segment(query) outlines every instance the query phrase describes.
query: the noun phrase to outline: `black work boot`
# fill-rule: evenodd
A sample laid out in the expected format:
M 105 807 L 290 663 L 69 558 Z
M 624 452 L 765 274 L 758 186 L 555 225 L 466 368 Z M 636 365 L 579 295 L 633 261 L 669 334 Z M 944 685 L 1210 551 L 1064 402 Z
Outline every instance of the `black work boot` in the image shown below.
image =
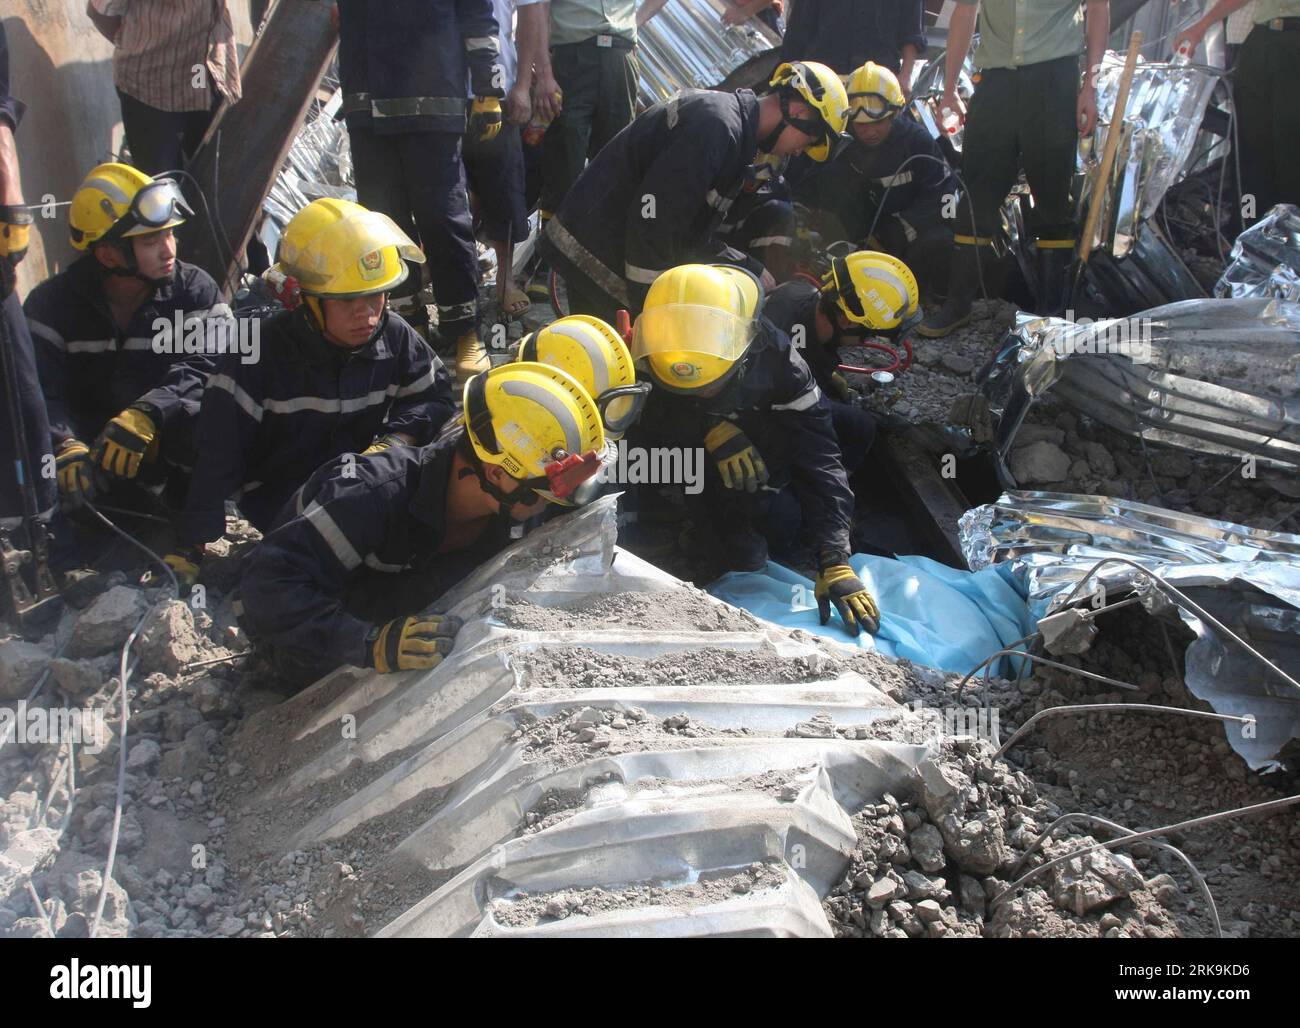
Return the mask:
M 978 247 L 962 245 L 955 247 L 950 264 L 947 300 L 937 310 L 927 315 L 915 331 L 924 338 L 942 338 L 971 321 L 973 301 L 979 290 L 979 269 L 976 262 L 984 254 L 978 254 Z M 990 268 L 985 268 L 985 275 L 987 279 Z M 991 251 L 985 251 L 991 258 Z
M 1064 313 L 1069 294 L 1068 279 L 1073 250 L 1068 248 L 1039 248 L 1037 252 L 1037 264 L 1038 282 L 1036 314 L 1057 317 Z

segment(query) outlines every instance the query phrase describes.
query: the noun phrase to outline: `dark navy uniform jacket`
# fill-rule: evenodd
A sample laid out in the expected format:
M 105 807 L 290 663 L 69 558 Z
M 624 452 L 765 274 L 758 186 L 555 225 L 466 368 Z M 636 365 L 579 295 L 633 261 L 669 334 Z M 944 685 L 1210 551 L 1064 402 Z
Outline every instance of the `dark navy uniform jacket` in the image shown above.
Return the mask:
M 327 668 L 341 664 L 368 666 L 372 622 L 348 610 L 348 593 L 359 581 L 377 574 L 386 579 L 407 571 L 431 580 L 444 576 L 448 565 L 474 566 L 508 544 L 508 526 L 504 520 L 490 522 L 483 535 L 468 551 L 439 555 L 446 529 L 445 508 L 455 450 L 465 435 L 462 424 L 449 426 L 432 444 L 419 448 L 399 446 L 357 459 L 349 472 L 342 457 L 323 466 L 309 479 L 277 525 L 243 562 L 240 592 L 244 623 L 253 639 L 273 645 L 305 661 Z
M 103 294 L 101 266 L 88 254 L 32 290 L 23 306 L 36 347 L 39 372 L 48 408 L 51 434 L 55 450 L 70 436 L 90 443 L 112 417 L 133 404 L 143 403 L 164 433 L 177 422 L 197 416 L 204 384 L 216 361 L 210 354 L 180 352 L 183 342 L 173 331 L 161 337 L 156 321 L 175 325 L 178 312 L 183 324 L 218 322 L 229 327 L 232 314 L 209 273 L 177 259 L 172 278 L 139 307 L 124 331 L 115 323 Z M 235 338 L 227 331 L 206 334 L 208 338 Z
M 787 477 L 802 507 L 808 540 L 815 553 L 846 558 L 851 551 L 849 538 L 854 501 L 829 412 L 807 363 L 784 333 L 764 319 L 740 369 L 716 397 L 698 399 L 656 388 L 651 391 L 641 421 L 651 431 L 698 446 L 711 425 L 719 419 L 733 420 L 758 448 L 776 484 Z
M 290 496 L 324 463 L 344 453 L 360 453 L 380 434 L 399 431 L 412 437 L 416 446 L 430 442 L 454 410 L 449 374 L 429 346 L 401 317 L 388 312 L 375 340 L 352 352 L 327 342 L 301 310 L 281 312 L 262 324 L 260 361 L 245 364 L 237 355 L 227 355 L 209 379 L 197 427 L 197 458 L 180 530 L 182 544 L 194 545 L 220 537 L 224 530 L 224 502 L 234 497 L 247 519 L 262 531 L 268 529 Z
M 871 149 L 852 139 L 839 143 L 830 160 L 819 166 L 802 155 L 792 159 L 786 174 L 795 202 L 836 215 L 853 242 L 865 242 L 879 207 L 878 227 L 890 218 L 898 219 L 909 242 L 922 230 L 941 221 L 945 196 L 958 194 L 958 182 L 927 130 L 908 116 L 898 116 L 885 143 Z
M 350 128 L 367 127 L 379 134 L 418 131 L 466 132 L 468 95 L 502 97 L 505 73 L 498 74 L 498 30 L 491 0 L 340 0 L 339 74 L 344 95 L 343 112 Z
M 780 51 L 780 61 L 816 61 L 827 65 L 841 75 L 848 75 L 868 61 L 883 65 L 896 74 L 900 72 L 903 46 L 909 43 L 916 47 L 918 56 L 924 53 L 927 45 L 922 23 L 923 0 L 803 0 L 793 9 Z
M 731 92 L 688 90 L 645 111 L 610 141 L 585 168 L 548 225 L 542 249 L 562 273 L 577 272 L 622 306 L 637 314 L 650 284 L 664 270 L 685 263 L 730 263 L 761 274 L 762 263 L 719 241 L 716 235 L 756 156 L 759 101 L 751 90 Z
M 820 289 L 804 278 L 796 277 L 780 285 L 767 296 L 763 309 L 764 316 L 793 340 L 802 339 L 802 346 L 796 347 L 807 362 L 819 386 L 825 392 L 831 392 L 830 377 L 836 371 L 839 361 L 837 349 L 823 345 L 817 340 L 815 318 L 820 299 Z

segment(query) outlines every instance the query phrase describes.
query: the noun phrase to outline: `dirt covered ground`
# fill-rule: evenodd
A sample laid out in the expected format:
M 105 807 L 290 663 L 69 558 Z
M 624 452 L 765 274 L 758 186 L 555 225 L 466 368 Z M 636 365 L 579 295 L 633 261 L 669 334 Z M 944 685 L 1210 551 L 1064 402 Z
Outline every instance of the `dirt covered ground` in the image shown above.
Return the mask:
M 204 570 L 205 605 L 165 603 L 160 587 L 140 587 L 141 561 L 119 548 L 52 633 L 39 640 L 0 639 L 0 702 L 15 705 L 46 676 L 33 707 L 78 706 L 103 713 L 108 736 L 98 753 L 31 740 L 0 746 L 0 935 L 84 937 L 95 915 L 118 795 L 118 649 L 149 607 L 156 607 L 133 654 L 123 813 L 99 934 L 166 937 L 359 935 L 372 933 L 450 876 L 392 871 L 390 849 L 446 800 L 437 789 L 326 844 L 292 850 L 287 841 L 340 796 L 387 770 L 396 760 L 345 775 L 274 813 L 250 812 L 250 800 L 282 780 L 307 753 L 274 744 L 285 732 L 282 686 L 246 650 L 228 605 L 238 556 L 257 539 L 247 524 L 234 519 Z M 1169 833 L 1150 843 L 1075 858 L 1012 888 L 1018 878 L 1086 841 L 1116 837 L 1098 818 L 1138 831 L 1295 793 L 1295 775 L 1253 775 L 1231 750 L 1219 723 L 1154 714 L 1110 713 L 1049 717 L 997 763 L 987 741 L 950 737 L 907 795 L 885 796 L 852 815 L 859 843 L 822 907 L 841 937 L 1202 936 L 1212 932 L 1210 910 L 1195 874 L 1161 842 L 1179 848 L 1205 880 L 1227 935 L 1300 936 L 1300 821 L 1294 809 Z M 1255 526 L 1296 530 L 1291 482 L 1263 475 L 1252 480 L 1196 456 L 1140 448 L 1049 401 L 1034 409 L 1013 457 L 1028 487 L 1123 496 Z M 692 680 L 802 682 L 854 670 L 921 712 L 847 728 L 816 717 L 788 730 L 809 737 L 912 739 L 932 710 L 979 703 L 976 689 L 957 698 L 957 677 L 871 655 L 797 661 L 703 649 L 684 657 L 633 662 L 569 647 L 530 667 L 533 685 L 689 684 Z M 1136 696 L 1050 668 L 991 683 L 989 697 L 1003 739 L 1035 712 L 1056 705 L 1129 700 L 1201 708 L 1182 685 L 1183 630 L 1171 625 L 1172 663 L 1158 622 L 1132 606 L 1100 619 L 1101 637 L 1088 654 L 1065 661 L 1136 685 Z M 637 624 L 663 631 L 752 631 L 754 620 L 684 588 L 671 605 L 633 593 L 576 601 L 561 612 L 519 601 L 502 613 L 503 623 L 532 632 Z M 702 730 L 684 715 L 662 718 L 581 708 L 520 726 L 529 756 L 574 764 L 604 752 L 689 746 Z M 901 377 L 890 408 L 914 421 L 942 421 L 1011 319 L 1006 305 L 981 304 L 979 319 L 947 341 L 918 341 L 915 369 Z M 684 907 L 780 885 L 780 871 L 761 863 L 675 891 L 653 882 L 513 900 L 497 911 L 499 922 L 516 928 L 667 899 Z M 542 797 L 517 828 L 519 834 L 540 832 L 572 815 L 583 795 L 558 791 Z M 1087 814 L 1035 845 L 1054 820 L 1073 813 Z M 762 788 L 789 788 L 776 774 Z

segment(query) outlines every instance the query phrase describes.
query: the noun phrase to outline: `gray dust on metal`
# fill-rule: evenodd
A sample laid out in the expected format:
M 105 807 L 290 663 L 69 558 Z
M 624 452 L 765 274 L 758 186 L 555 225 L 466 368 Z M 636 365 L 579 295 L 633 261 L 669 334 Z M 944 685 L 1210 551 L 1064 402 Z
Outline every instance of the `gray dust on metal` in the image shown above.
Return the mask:
M 288 755 L 287 768 L 250 799 L 249 810 L 274 815 L 315 800 L 310 818 L 261 843 L 285 853 L 344 837 L 375 839 L 370 825 L 400 823 L 386 844 L 377 877 L 396 890 L 416 880 L 437 886 L 410 900 L 378 934 L 389 936 L 496 935 L 831 935 L 819 900 L 841 877 L 857 842 L 849 815 L 887 793 L 903 794 L 927 746 L 865 739 L 867 731 L 842 730 L 906 712 L 870 680 L 841 666 L 847 649 L 759 621 L 693 589 L 615 545 L 615 497 L 608 497 L 532 533 L 447 593 L 439 605 L 465 621 L 453 654 L 435 670 L 388 675 L 347 670 L 322 680 L 279 709 L 287 737 L 267 739 L 265 723 L 244 726 L 265 747 Z M 542 628 L 538 612 L 555 608 L 555 627 Z M 637 609 L 660 615 L 623 619 Z

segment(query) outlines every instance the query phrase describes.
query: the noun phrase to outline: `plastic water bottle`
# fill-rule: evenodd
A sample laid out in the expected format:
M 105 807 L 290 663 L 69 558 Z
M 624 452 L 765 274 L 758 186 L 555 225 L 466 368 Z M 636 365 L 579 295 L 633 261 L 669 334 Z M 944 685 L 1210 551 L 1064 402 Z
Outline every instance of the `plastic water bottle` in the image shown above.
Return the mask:
M 943 107 L 940 112 L 941 124 L 943 131 L 949 135 L 954 135 L 960 127 L 960 118 L 957 112 L 948 107 Z
M 1192 48 L 1187 41 L 1183 41 L 1176 51 L 1170 63 L 1177 67 L 1183 67 L 1191 64 L 1192 54 Z

